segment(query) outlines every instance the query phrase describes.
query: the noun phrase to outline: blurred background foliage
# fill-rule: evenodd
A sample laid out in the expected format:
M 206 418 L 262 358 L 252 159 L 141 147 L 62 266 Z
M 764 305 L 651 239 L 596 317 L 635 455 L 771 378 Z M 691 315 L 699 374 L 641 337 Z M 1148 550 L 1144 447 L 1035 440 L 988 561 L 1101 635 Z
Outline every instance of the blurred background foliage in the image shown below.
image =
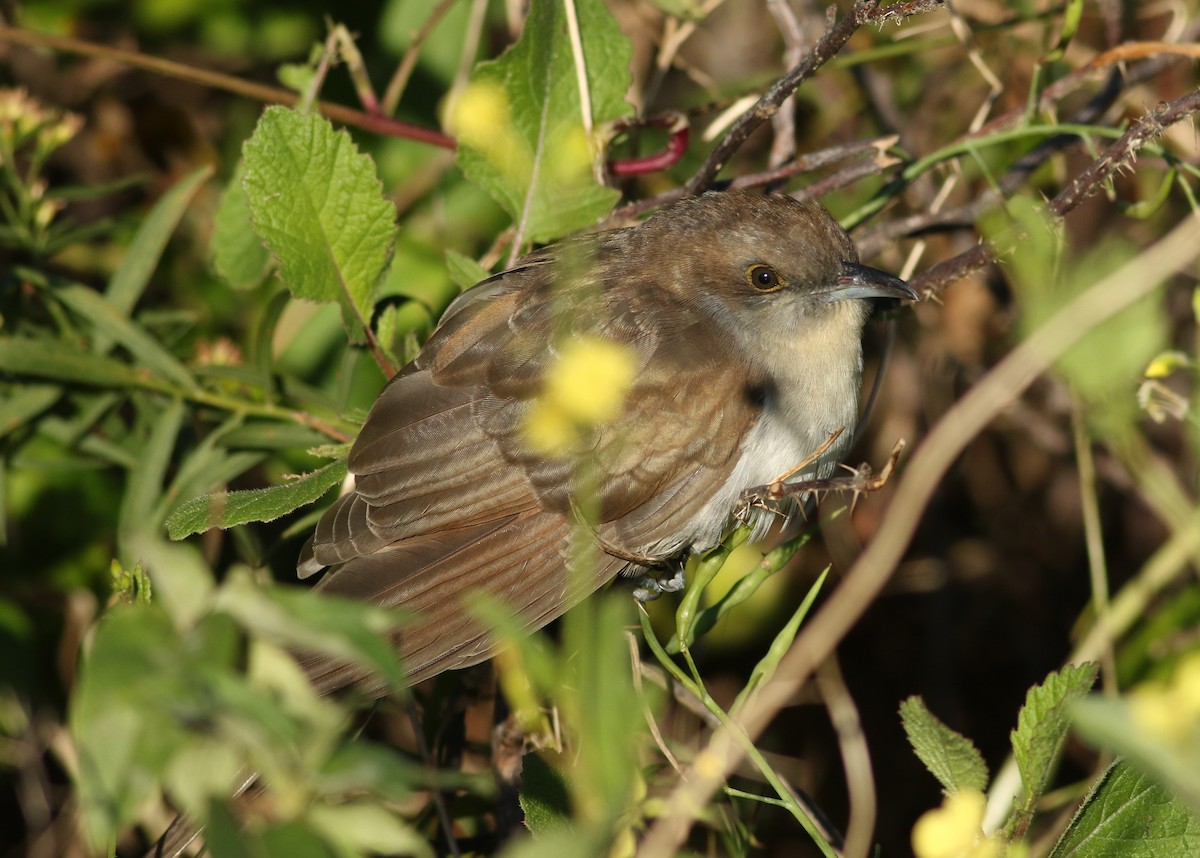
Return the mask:
M 59 340 L 35 365 L 0 353 L 0 845 L 7 854 L 88 855 L 72 780 L 94 700 L 145 700 L 124 725 L 135 738 L 165 729 L 142 753 L 148 768 L 176 739 L 187 753 L 163 781 L 176 803 L 202 813 L 245 758 L 286 790 L 242 844 L 226 807 L 206 816 L 219 854 L 286 854 L 309 833 L 331 854 L 445 850 L 429 788 L 442 789 L 464 851 L 495 852 L 520 825 L 511 770 L 519 767 L 490 666 L 443 678 L 420 690 L 428 767 L 402 704 L 388 703 L 364 727 L 376 767 L 340 738 L 349 707 L 325 711 L 281 665 L 280 649 L 312 634 L 368 663 L 379 656 L 350 627 L 382 628 L 380 618 L 252 595 L 252 582 L 293 581 L 295 557 L 315 512 L 199 535 L 184 548 L 163 546 L 163 522 L 183 502 L 213 490 L 274 487 L 337 456 L 316 446 L 348 441 L 386 379 L 367 349 L 349 346 L 337 306 L 291 300 L 275 275 L 221 255 L 221 201 L 264 105 L 219 85 L 0 38 L 0 86 L 27 94 L 9 115 L 0 240 L 0 338 Z M 1001 771 L 1027 690 L 1089 643 L 1111 597 L 1125 609 L 1114 646 L 1097 646 L 1102 688 L 1115 693 L 1150 683 L 1133 709 L 1090 712 L 1089 740 L 1154 764 L 1156 752 L 1114 740 L 1159 689 L 1189 688 L 1175 665 L 1199 644 L 1195 264 L 1187 273 L 1094 332 L 972 442 L 938 489 L 887 589 L 838 647 L 840 675 L 809 686 L 758 743 L 774 772 L 813 798 L 839 828 L 848 818 L 846 743 L 826 709 L 846 691 L 869 750 L 878 812 L 871 837 L 888 854 L 908 854 L 915 819 L 940 803 L 938 787 L 905 742 L 899 702 L 919 694 L 946 725 L 971 738 L 990 771 Z M 1169 127 L 1083 203 L 1060 212 L 1048 204 L 1139 116 L 1196 90 L 1195 58 L 1167 49 L 1200 37 L 1197 3 L 961 1 L 899 23 L 866 27 L 737 152 L 722 177 L 756 176 L 797 156 L 845 146 L 842 157 L 785 179 L 789 190 L 816 186 L 825 205 L 852 226 L 867 261 L 930 289 L 914 312 L 868 330 L 868 388 L 888 353 L 884 383 L 852 461 L 884 462 L 898 437 L 913 443 L 1044 318 L 1193 213 L 1198 152 L 1191 119 Z M 520 30 L 522 3 L 415 1 L 315 3 L 42 0 L 2 6 L 6 23 L 272 85 L 308 85 L 332 18 L 355 35 L 364 70 L 385 102 L 398 68 L 413 59 L 394 117 L 437 130 L 476 61 L 498 56 Z M 621 600 L 588 608 L 561 633 L 565 655 L 537 639 L 516 650 L 501 685 L 519 713 L 553 700 L 584 750 L 525 768 L 541 787 L 520 806 L 550 854 L 562 854 L 564 813 L 579 821 L 570 847 L 621 855 L 657 812 L 674 773 L 645 736 L 620 629 L 636 622 Z M 639 117 L 686 113 L 693 135 L 677 164 L 616 183 L 625 203 L 668 193 L 695 175 L 739 98 L 760 93 L 826 31 L 819 2 L 607 2 L 632 54 L 629 103 Z M 398 213 L 393 255 L 370 312 L 390 356 L 403 363 L 463 285 L 509 258 L 511 218 L 482 185 L 464 178 L 449 150 L 386 133 L 352 132 Z M 691 649 L 710 704 L 726 710 L 828 564 L 834 587 L 886 514 L 892 483 L 838 514 L 836 498 L 822 506 L 819 533 Z M 729 795 L 711 806 L 690 845 L 711 854 L 821 854 L 786 809 Z M 1029 841 L 1044 855 L 1102 761 L 1096 749 L 1073 735 Z M 686 763 L 714 722 L 710 708 L 674 704 L 645 682 L 668 744 Z M 162 656 L 78 682 L 79 654 L 111 608 L 110 666 L 132 652 Z M 143 794 L 110 846 L 131 855 L 171 819 L 163 803 Z M 153 621 L 133 622 L 141 562 L 181 572 L 194 591 L 154 593 Z M 702 604 L 714 605 L 759 565 L 767 546 L 742 546 L 711 583 Z M 1005 261 L 966 269 L 948 282 L 918 278 L 975 247 L 988 237 Z M 647 126 L 617 136 L 608 157 L 629 160 L 661 150 L 670 132 Z M 335 63 L 321 86 L 322 100 L 362 107 L 347 66 Z M 148 345 L 118 322 L 97 325 L 87 293 L 119 298 Z M 204 396 L 174 398 L 146 381 L 146 373 L 193 381 Z M 210 745 L 190 745 L 163 726 L 176 717 L 208 731 Z M 1196 725 L 1164 728 L 1183 755 L 1200 753 Z M 661 640 L 675 634 L 674 605 L 663 599 L 650 618 Z M 551 715 L 519 725 L 526 737 L 559 736 Z M 140 679 L 168 676 L 176 705 Z M 611 658 L 571 662 L 583 641 Z M 198 620 L 188 593 L 212 599 L 213 612 Z M 45 110 L 32 137 L 12 123 Z M 560 792 L 592 805 L 535 804 Z M 851 156 L 858 141 L 881 141 L 864 159 Z M 113 360 L 142 374 L 103 376 Z M 763 792 L 752 774 L 735 786 Z M 562 688 L 570 670 L 585 690 Z

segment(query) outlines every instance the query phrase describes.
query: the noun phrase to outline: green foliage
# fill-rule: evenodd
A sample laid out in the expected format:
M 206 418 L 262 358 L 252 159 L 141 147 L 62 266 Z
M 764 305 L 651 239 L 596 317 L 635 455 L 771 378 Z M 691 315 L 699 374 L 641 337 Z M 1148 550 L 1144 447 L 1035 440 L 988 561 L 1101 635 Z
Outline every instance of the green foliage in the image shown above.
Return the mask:
M 266 277 L 272 265 L 269 253 L 256 232 L 247 228 L 251 221 L 250 201 L 245 187 L 246 163 L 243 159 L 238 165 L 223 193 L 215 218 L 211 247 L 213 265 L 222 278 L 236 289 L 248 289 L 258 284 Z
M 445 255 L 446 266 L 453 282 L 464 290 L 486 279 L 491 276 L 491 272 L 475 261 L 453 250 L 448 250 Z
M 1160 785 L 1138 772 L 1126 762 L 1117 762 L 1102 775 L 1051 852 L 1048 858 L 1174 858 L 1200 853 L 1200 816 L 1187 810 Z
M 348 90 L 337 62 L 358 56 L 346 33 L 362 32 L 356 94 L 388 57 L 418 60 L 397 114 L 433 127 L 438 102 L 459 142 L 456 172 L 447 153 L 407 140 L 353 137 L 316 115 L 272 106 L 264 112 L 234 169 L 256 106 L 244 100 L 205 127 L 219 127 L 227 144 L 204 141 L 182 160 L 178 150 L 133 153 L 135 140 L 12 91 L 0 91 L 0 544 L 9 539 L 0 591 L 0 680 L 4 778 L 48 784 L 68 769 L 75 786 L 43 833 L 71 829 L 76 806 L 92 848 L 125 851 L 133 828 L 161 817 L 161 795 L 204 825 L 214 856 L 432 855 L 438 836 L 430 809 L 413 798 L 440 789 L 455 830 L 484 852 L 491 780 L 439 769 L 346 733 L 354 702 L 317 697 L 290 652 L 348 660 L 398 692 L 404 686 L 389 639 L 407 618 L 270 582 L 290 576 L 319 501 L 346 477 L 345 449 L 387 371 L 414 355 L 457 292 L 487 278 L 505 253 L 593 226 L 622 197 L 645 200 L 677 185 L 711 139 L 713 111 L 766 86 L 765 66 L 726 62 L 739 43 L 674 53 L 692 31 L 722 40 L 727 23 L 693 0 L 653 0 L 668 20 L 654 36 L 622 33 L 604 0 L 518 4 L 394 0 L 347 24 L 336 58 L 316 45 L 304 63 L 279 71 L 305 97 Z M 531 744 L 519 797 L 533 838 L 517 838 L 505 852 L 516 857 L 630 853 L 635 836 L 664 813 L 664 799 L 714 724 L 730 729 L 748 758 L 738 779 L 693 813 L 709 830 L 681 848 L 749 855 L 779 822 L 805 828 L 819 852 L 835 853 L 788 781 L 782 755 L 791 722 L 756 747 L 736 719 L 775 676 L 827 583 L 784 572 L 811 532 L 758 556 L 719 599 L 705 600 L 744 531 L 693 563 L 671 629 L 659 636 L 644 612 L 642 632 L 658 666 L 641 664 L 624 636 L 632 624 L 625 594 L 596 598 L 565 619 L 560 646 L 498 614 L 485 614 L 509 639 L 500 684 Z M 1023 103 L 1031 110 L 982 132 L 966 134 L 955 125 L 973 85 L 962 79 L 948 92 L 924 57 L 961 49 L 961 33 L 894 40 L 891 28 L 863 32 L 829 69 L 888 61 L 898 114 L 916 125 L 927 92 L 937 121 L 914 155 L 889 144 L 873 164 L 835 160 L 818 180 L 845 189 L 827 201 L 876 242 L 890 224 L 865 221 L 929 196 L 912 187 L 952 173 L 956 193 L 936 196 L 951 208 L 959 191 L 981 202 L 1033 146 L 1077 134 L 1094 150 L 1123 132 L 1113 125 L 1069 126 L 1048 116 L 1034 100 L 1090 45 L 1082 2 L 1047 12 L 1023 3 L 1010 23 L 967 24 L 975 61 L 992 62 L 991 45 L 1002 40 L 1021 88 L 994 103 Z M 1016 850 L 1046 842 L 1043 810 L 1082 786 L 1059 788 L 1054 771 L 1068 730 L 1125 759 L 1104 773 L 1083 800 L 1052 858 L 1191 854 L 1200 850 L 1195 734 L 1158 735 L 1136 716 L 1137 694 L 1115 699 L 1084 698 L 1096 675 L 1091 666 L 1051 673 L 1017 716 L 1013 747 L 1023 800 L 988 834 Z M 1120 457 L 1123 444 L 1153 446 L 1153 457 L 1190 447 L 1138 500 L 1162 521 L 1186 575 L 1194 524 L 1195 366 L 1188 327 L 1149 299 L 1095 330 L 1057 365 L 1098 444 Z M 1093 226 L 1087 251 L 1070 248 L 1040 195 L 1062 176 L 1052 162 L 1012 197 L 1003 216 L 981 230 L 1001 250 L 1026 335 L 1180 214 L 1198 172 L 1169 140 L 1145 148 L 1155 172 L 1107 187 L 1111 209 L 1142 221 Z M 304 11 L 143 0 L 130 44 L 188 38 L 237 58 L 305 58 L 318 19 Z M 613 121 L 663 110 L 687 112 L 695 133 L 684 161 L 669 177 L 621 179 L 619 191 L 603 168 Z M 1166 653 L 1195 625 L 1195 587 L 1181 587 L 1120 628 L 1087 615 L 1113 642 L 1118 684 L 1165 673 Z M 799 152 L 889 132 L 835 73 L 800 91 Z M 948 793 L 987 786 L 987 768 L 975 747 L 910 697 L 900 708 L 909 741 Z M 150 180 L 53 184 L 89 156 L 109 176 L 97 152 L 170 167 Z M 718 629 L 735 625 L 756 638 L 754 659 L 715 683 L 704 651 L 722 652 Z M 426 734 L 452 730 L 461 702 L 455 677 L 421 690 Z M 25 21 L 52 29 L 90 23 L 78 3 L 31 4 Z M 105 206 L 106 216 L 76 224 L 73 205 L 121 191 L 154 204 Z M 1061 414 L 1049 407 L 1032 422 L 1040 442 L 1035 459 L 1064 458 L 1053 444 Z M 235 809 L 230 794 L 250 770 L 259 773 L 268 800 Z M 632 156 L 651 148 L 663 130 L 630 129 L 621 145 Z M 728 172 L 741 178 L 767 168 L 756 141 Z M 506 27 L 522 36 L 500 58 L 474 65 Z M 778 33 L 756 31 L 754 61 L 777 55 Z M 63 62 L 43 91 L 64 91 L 79 73 Z M 55 736 L 46 773 L 30 763 L 43 736 Z M 750 610 L 750 598 L 770 588 L 777 616 Z M 631 92 L 632 57 L 656 57 Z M 78 102 L 115 95 L 93 81 Z M 850 170 L 874 166 L 876 175 L 849 187 Z M 366 118 L 389 129 L 394 104 Z M 1143 412 L 1164 425 L 1148 436 L 1137 421 Z M 1120 534 L 1135 549 L 1151 544 L 1144 533 Z M 230 175 L 214 207 L 213 174 Z M 1030 652 L 1029 641 L 988 643 Z
M 1048 792 L 1070 724 L 1069 707 L 1088 693 L 1097 678 L 1097 666 L 1089 663 L 1052 672 L 1043 682 L 1030 688 L 1011 737 L 1014 757 L 1024 792 L 1024 801 L 1013 808 L 1006 823 L 993 838 L 998 843 L 1020 843 L 1028 830 L 1036 805 Z M 948 727 L 932 714 L 919 697 L 910 697 L 900 705 L 900 714 L 909 743 L 925 767 L 936 777 L 949 797 L 966 792 L 981 792 L 987 787 L 988 775 L 985 762 L 971 741 Z
M 344 705 L 317 697 L 293 659 L 279 647 L 296 647 L 349 660 L 399 686 L 402 674 L 385 635 L 401 618 L 357 602 L 261 586 L 244 571 L 217 586 L 190 548 L 153 543 L 138 546 L 156 583 L 154 604 L 118 605 L 99 623 L 72 702 L 70 728 L 79 750 L 78 781 L 86 829 L 93 844 L 105 843 L 130 823 L 147 800 L 163 791 L 198 820 L 216 822 L 216 848 L 225 839 L 221 808 L 250 767 L 270 785 L 289 821 L 255 834 L 270 842 L 294 825 L 307 848 L 323 841 L 338 850 L 430 854 L 427 843 L 389 809 L 360 799 L 344 802 L 345 794 L 399 795 L 411 790 L 421 778 L 389 749 L 367 745 L 343 747 Z
M 245 186 L 253 227 L 275 259 L 281 279 L 299 299 L 339 303 L 349 335 L 358 342 L 370 320 L 377 282 L 389 258 L 395 232 L 395 209 L 384 197 L 372 160 L 358 151 L 348 133 L 334 130 L 327 120 L 313 114 L 303 114 L 282 108 L 267 108 L 245 148 Z
M 1048 675 L 1043 682 L 1030 688 L 1024 704 L 1019 712 L 1017 726 L 1011 736 L 1012 747 L 1026 795 L 1025 813 L 1032 813 L 1034 801 L 1045 792 L 1056 767 L 1069 726 L 1069 708 L 1073 702 L 1080 699 L 1090 691 L 1096 680 L 1098 669 L 1093 663 L 1076 666 L 1069 666 Z
M 346 477 L 347 465 L 343 460 L 334 462 L 318 470 L 298 477 L 285 483 L 267 488 L 224 493 L 193 498 L 178 507 L 166 521 L 167 531 L 171 539 L 180 539 L 213 527 L 225 529 L 250 522 L 274 520 L 318 499 L 333 486 L 338 485 Z
M 1162 351 L 1167 336 L 1164 315 L 1157 296 L 1151 296 L 1135 304 L 1118 317 L 1095 327 L 1058 362 L 1058 369 L 1089 406 L 1089 418 L 1100 437 L 1126 435 L 1139 412 L 1133 393 L 1139 376 L 1154 355 Z M 1090 250 L 1079 258 L 1070 258 L 1061 247 L 1061 238 L 1043 206 L 1027 198 L 1018 197 L 1008 202 L 1007 212 L 1012 221 L 1004 228 L 996 220 L 988 231 L 993 240 L 1010 250 L 1006 256 L 1022 306 L 1021 328 L 1026 337 L 1095 281 L 1133 257 L 1134 247 L 1116 239 Z
M 528 826 L 535 836 L 550 834 L 556 831 L 570 828 L 570 821 L 572 816 L 569 786 L 561 771 L 548 763 L 543 754 L 532 753 L 524 757 L 521 782 L 520 803 Z
M 969 789 L 984 791 L 988 781 L 987 766 L 975 746 L 970 740 L 948 727 L 929 711 L 922 698 L 913 696 L 900 703 L 900 715 L 907 738 L 915 753 L 928 770 L 934 775 L 948 794 Z
M 532 2 L 521 39 L 496 60 L 478 64 L 452 118 L 454 128 L 460 139 L 459 163 L 466 176 L 483 187 L 512 215 L 527 240 L 543 242 L 584 228 L 608 212 L 620 193 L 597 182 L 592 166 L 602 155 L 602 141 L 588 131 L 632 112 L 624 99 L 630 80 L 630 46 L 601 0 L 580 0 L 571 4 L 577 15 L 582 56 L 575 56 L 568 31 L 567 11 L 561 2 Z M 585 81 L 588 102 L 580 93 Z

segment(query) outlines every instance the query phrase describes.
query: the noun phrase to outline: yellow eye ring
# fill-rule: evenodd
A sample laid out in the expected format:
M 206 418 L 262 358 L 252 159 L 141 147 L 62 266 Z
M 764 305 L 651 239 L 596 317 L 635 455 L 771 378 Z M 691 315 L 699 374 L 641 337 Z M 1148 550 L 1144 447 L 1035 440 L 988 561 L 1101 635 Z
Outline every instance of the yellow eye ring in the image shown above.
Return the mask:
M 771 266 L 761 263 L 750 266 L 747 270 L 746 275 L 747 282 L 757 291 L 767 293 L 778 291 L 786 286 L 786 282 Z

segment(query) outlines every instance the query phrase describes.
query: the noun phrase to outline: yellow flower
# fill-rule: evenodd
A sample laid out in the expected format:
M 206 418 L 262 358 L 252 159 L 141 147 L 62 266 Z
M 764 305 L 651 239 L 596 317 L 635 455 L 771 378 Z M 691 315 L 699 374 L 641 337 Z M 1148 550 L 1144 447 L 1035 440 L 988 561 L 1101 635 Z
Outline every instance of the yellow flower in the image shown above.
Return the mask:
M 941 807 L 928 811 L 919 818 L 912 832 L 912 847 L 917 858 L 993 858 L 1000 854 L 1000 843 L 983 837 L 981 828 L 986 802 L 985 796 L 977 790 L 964 790 L 947 796 Z
M 559 350 L 557 358 L 547 372 L 542 393 L 533 404 L 526 423 L 527 440 L 537 451 L 550 455 L 559 455 L 569 451 L 582 433 L 614 418 L 619 414 L 634 379 L 636 365 L 634 355 L 627 346 L 594 336 L 580 336 L 568 340 Z
M 489 148 L 498 131 L 511 125 L 511 113 L 507 94 L 500 85 L 480 80 L 467 86 L 452 105 L 448 119 L 449 129 L 464 143 L 478 149 L 485 150 Z
M 533 159 L 528 145 L 521 137 L 514 123 L 508 95 L 502 86 L 493 82 L 483 80 L 470 83 L 447 108 L 447 126 L 463 145 L 480 153 L 511 182 L 519 186 L 529 183 L 533 167 Z

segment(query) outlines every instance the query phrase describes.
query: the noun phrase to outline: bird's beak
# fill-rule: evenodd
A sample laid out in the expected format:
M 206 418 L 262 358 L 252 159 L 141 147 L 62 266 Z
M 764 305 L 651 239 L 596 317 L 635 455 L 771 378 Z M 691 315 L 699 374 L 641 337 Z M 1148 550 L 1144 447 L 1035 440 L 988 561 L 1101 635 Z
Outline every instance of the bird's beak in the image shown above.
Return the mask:
M 842 266 L 842 273 L 835 281 L 834 287 L 825 293 L 828 300 L 861 299 L 881 299 L 918 300 L 918 295 L 906 282 L 883 271 L 856 263 L 844 262 Z

